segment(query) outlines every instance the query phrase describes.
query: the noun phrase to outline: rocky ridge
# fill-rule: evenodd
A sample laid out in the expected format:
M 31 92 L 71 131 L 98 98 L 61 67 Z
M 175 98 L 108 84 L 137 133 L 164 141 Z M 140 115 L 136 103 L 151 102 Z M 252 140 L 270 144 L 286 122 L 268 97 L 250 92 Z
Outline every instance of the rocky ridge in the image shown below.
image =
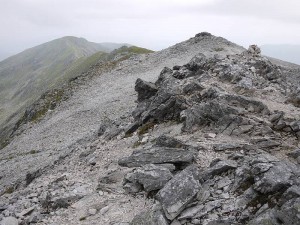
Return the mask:
M 133 220 L 132 224 L 299 224 L 299 165 L 293 159 L 289 160 L 280 154 L 290 149 L 296 149 L 288 156 L 298 159 L 298 140 L 300 136 L 297 117 L 289 120 L 285 119 L 282 112 L 269 110 L 268 104 L 277 104 L 273 102 L 261 101 L 261 97 L 267 94 L 262 91 L 269 89 L 281 93 L 284 101 L 292 88 L 288 87 L 286 75 L 279 67 L 260 55 L 260 50 L 255 46 L 250 46 L 248 50 L 240 54 L 223 57 L 206 58 L 203 54 L 196 55 L 188 64 L 181 66 L 174 66 L 173 69 L 165 68 L 160 74 L 156 83 L 150 83 L 138 79 L 135 86 L 138 93 L 138 105 L 133 114 L 135 121 L 128 129 L 127 133 L 131 132 L 150 123 L 157 124 L 172 121 L 182 124 L 181 131 L 185 133 L 196 133 L 200 136 L 204 134 L 209 139 L 216 140 L 218 136 L 222 136 L 224 140 L 230 140 L 230 143 L 212 143 L 212 151 L 228 153 L 213 160 L 208 167 L 196 161 L 201 160 L 202 152 L 209 151 L 207 146 L 199 145 L 199 154 L 191 154 L 189 150 L 180 148 L 171 136 L 167 145 L 160 149 L 154 146 L 135 150 L 131 156 L 121 159 L 118 164 L 129 167 L 141 165 L 141 169 L 137 169 L 125 176 L 125 186 L 129 193 L 143 191 L 158 191 L 155 195 L 158 204 L 152 209 L 139 215 Z M 173 176 L 165 176 L 155 164 L 163 165 L 171 163 L 176 167 Z M 168 156 L 170 146 L 174 148 L 174 159 Z M 163 185 L 150 187 L 159 180 Z M 159 174 L 158 178 L 148 174 Z M 182 152 L 180 156 L 175 153 Z
M 200 33 L 190 40 L 155 55 L 150 59 L 140 59 L 139 63 L 158 62 L 175 49 L 183 53 L 186 46 L 201 46 L 197 50 L 182 55 L 186 58 L 193 56 L 190 61 L 174 60 L 160 72 L 156 70 L 158 78 L 154 83 L 153 76 L 143 76 L 153 82 L 137 79 L 135 87 L 138 95 L 131 98 L 137 100 L 136 110 L 129 116 L 134 104 L 127 105 L 127 112 L 112 118 L 101 118 L 93 133 L 68 147 L 68 152 L 54 163 L 45 168 L 28 173 L 25 178 L 26 184 L 1 196 L 2 224 L 75 224 L 108 224 L 120 225 L 167 224 L 298 224 L 299 204 L 299 155 L 298 144 L 299 132 L 298 121 L 299 109 L 289 101 L 297 95 L 294 70 L 273 63 L 261 55 L 257 46 L 250 46 L 247 52 L 207 33 Z M 236 50 L 219 50 L 225 44 Z M 207 51 L 204 46 L 210 43 L 214 51 Z M 140 66 L 132 66 L 131 70 L 141 70 Z M 123 68 L 131 65 L 130 60 Z M 131 82 L 140 76 L 133 76 Z

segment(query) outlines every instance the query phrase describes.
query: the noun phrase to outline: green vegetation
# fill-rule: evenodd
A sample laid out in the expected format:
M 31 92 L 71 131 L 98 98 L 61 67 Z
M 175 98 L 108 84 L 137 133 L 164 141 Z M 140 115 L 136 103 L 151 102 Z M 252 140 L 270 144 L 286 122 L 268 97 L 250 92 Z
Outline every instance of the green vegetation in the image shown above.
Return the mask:
M 153 53 L 154 51 L 147 49 L 135 46 L 127 47 L 124 46 L 116 50 L 117 53 L 127 52 L 129 53 L 140 54 L 144 54 Z

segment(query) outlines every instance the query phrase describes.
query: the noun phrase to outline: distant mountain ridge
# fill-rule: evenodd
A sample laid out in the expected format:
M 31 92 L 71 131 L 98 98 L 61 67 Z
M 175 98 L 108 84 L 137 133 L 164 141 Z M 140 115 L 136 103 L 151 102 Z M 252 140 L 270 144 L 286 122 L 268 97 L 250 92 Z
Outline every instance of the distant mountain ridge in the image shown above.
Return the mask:
M 261 48 L 263 54 L 269 56 L 286 61 L 300 65 L 300 45 L 279 44 L 265 44 L 267 45 L 262 45 Z

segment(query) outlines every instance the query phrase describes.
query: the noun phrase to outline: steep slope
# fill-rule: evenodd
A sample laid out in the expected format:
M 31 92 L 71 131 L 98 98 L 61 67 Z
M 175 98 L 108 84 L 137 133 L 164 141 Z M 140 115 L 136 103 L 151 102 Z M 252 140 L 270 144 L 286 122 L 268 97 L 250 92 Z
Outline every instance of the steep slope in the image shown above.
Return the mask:
M 85 151 L 86 146 L 98 131 L 99 126 L 101 122 L 118 120 L 124 118 L 122 123 L 117 126 L 124 127 L 131 121 L 130 116 L 131 111 L 136 105 L 136 95 L 134 91 L 134 83 L 137 78 L 142 78 L 153 82 L 165 66 L 171 67 L 187 63 L 193 57 L 200 52 L 211 58 L 216 54 L 223 56 L 241 53 L 245 49 L 222 38 L 203 33 L 187 41 L 175 45 L 167 49 L 147 55 L 134 55 L 127 60 L 118 63 L 110 71 L 103 71 L 101 65 L 93 67 L 89 73 L 91 78 L 86 80 L 73 94 L 67 101 L 61 103 L 57 108 L 50 112 L 38 124 L 33 124 L 23 133 L 17 137 L 7 146 L 1 152 L 0 170 L 1 182 L 0 186 L 1 192 L 10 192 L 17 189 L 11 196 L 17 196 L 21 190 L 32 190 L 36 187 L 38 182 L 46 188 L 48 179 L 52 173 L 55 177 L 61 174 L 60 170 L 66 166 L 76 181 L 77 185 L 80 180 L 88 185 L 93 193 L 99 174 L 105 174 L 110 169 L 114 168 L 118 169 L 117 159 L 130 153 L 132 144 L 136 141 L 136 137 L 125 139 L 102 146 L 103 156 L 96 174 L 87 176 L 80 173 L 89 169 L 85 163 L 77 163 L 78 154 Z M 127 214 L 121 214 L 116 217 L 119 221 L 125 216 L 131 219 L 134 214 L 142 208 L 133 206 L 132 211 Z M 130 201 L 138 203 L 138 200 L 120 193 L 119 199 L 116 204 L 124 198 L 129 200 L 125 205 L 130 207 Z M 23 207 L 21 202 L 15 209 L 19 211 Z M 105 224 L 105 217 L 98 224 Z M 100 198 L 106 199 L 106 195 Z M 72 166 L 78 165 L 77 169 Z M 76 170 L 78 175 L 73 174 Z M 54 163 L 58 165 L 53 167 Z
M 276 45 L 262 45 L 261 47 L 262 53 L 268 56 L 286 61 L 300 65 L 300 45 L 283 45 L 285 44 L 279 45 L 280 44 Z

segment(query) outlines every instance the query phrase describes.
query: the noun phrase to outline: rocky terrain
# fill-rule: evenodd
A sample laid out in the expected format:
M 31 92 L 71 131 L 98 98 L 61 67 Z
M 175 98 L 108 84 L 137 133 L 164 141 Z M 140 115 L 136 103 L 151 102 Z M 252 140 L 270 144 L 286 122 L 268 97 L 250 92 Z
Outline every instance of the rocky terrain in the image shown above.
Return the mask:
M 277 60 L 270 60 L 260 54 L 260 50 L 254 45 L 247 50 L 222 38 L 203 32 L 188 40 L 156 53 L 133 56 L 129 59 L 121 62 L 108 73 L 93 69 L 94 76 L 82 84 L 69 98 L 47 114 L 39 123 L 26 124 L 25 130 L 1 151 L 0 172 L 0 206 L 2 225 L 21 224 L 94 224 L 130 225 L 251 224 L 299 224 L 300 206 L 299 171 L 300 155 L 299 145 L 300 129 L 300 116 L 299 68 Z

